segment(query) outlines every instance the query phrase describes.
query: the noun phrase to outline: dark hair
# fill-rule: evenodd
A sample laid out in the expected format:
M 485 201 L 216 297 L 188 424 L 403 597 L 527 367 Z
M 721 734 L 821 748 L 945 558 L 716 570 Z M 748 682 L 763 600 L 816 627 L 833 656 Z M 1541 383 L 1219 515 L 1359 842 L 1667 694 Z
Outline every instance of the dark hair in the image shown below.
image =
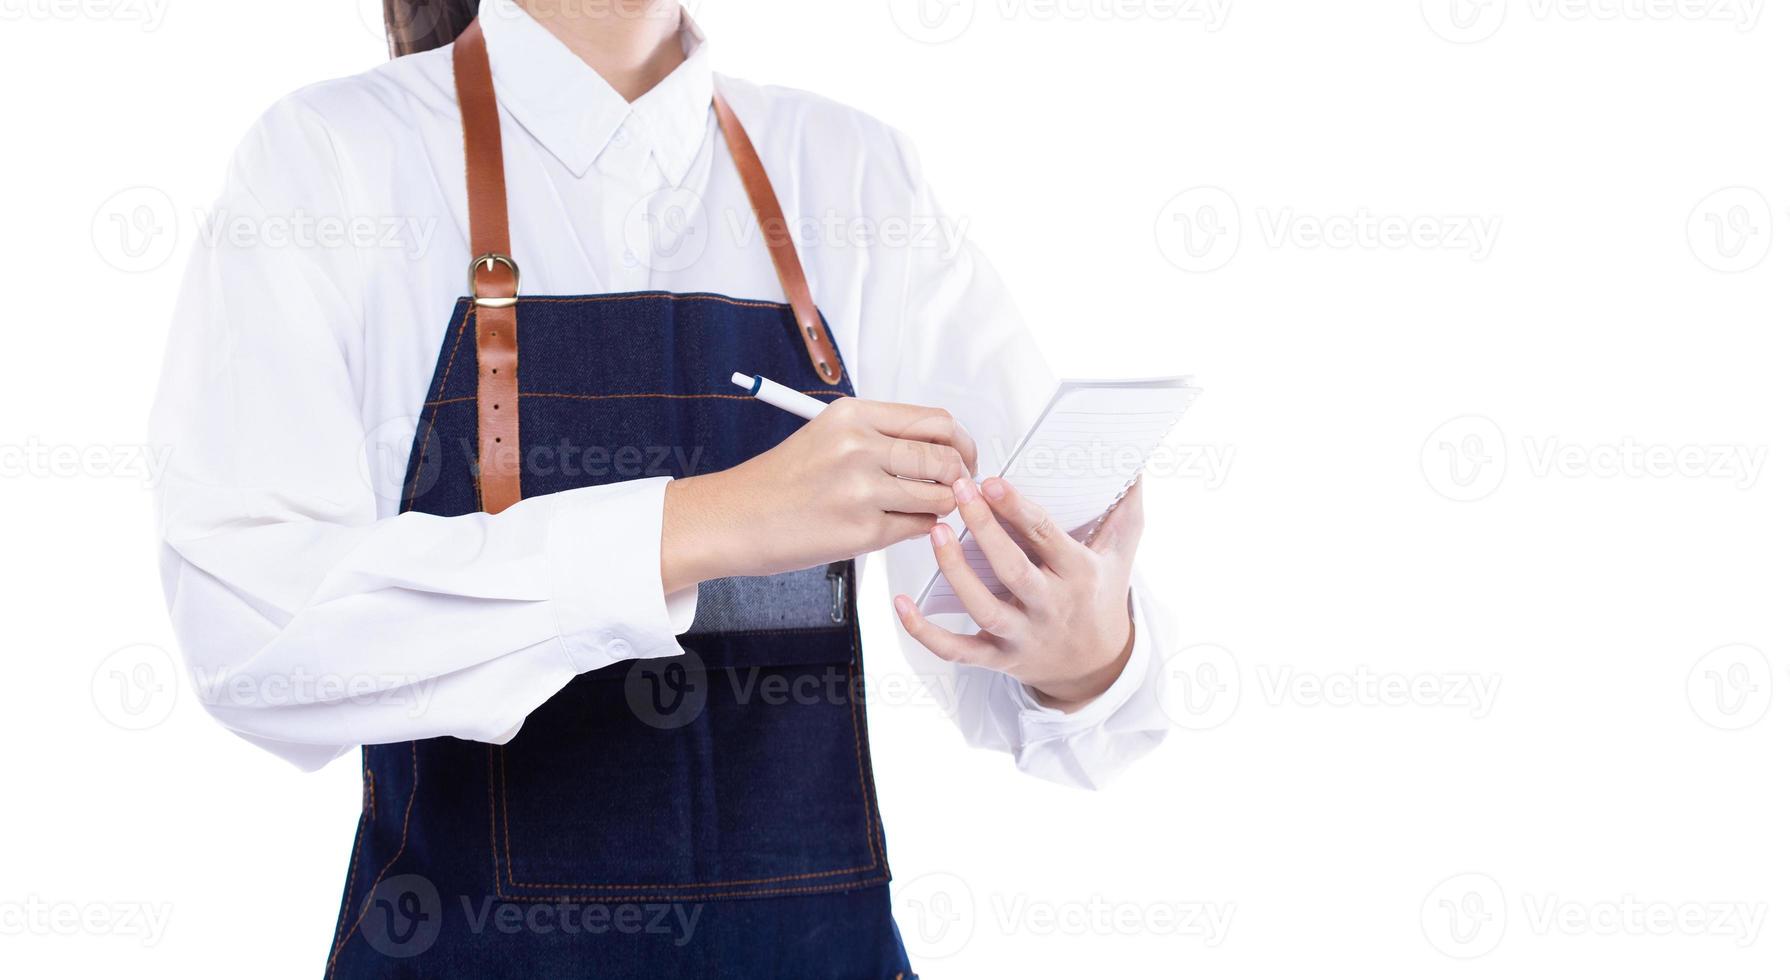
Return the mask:
M 451 43 L 476 17 L 479 0 L 383 0 L 384 16 L 389 49 L 393 57 L 431 50 Z

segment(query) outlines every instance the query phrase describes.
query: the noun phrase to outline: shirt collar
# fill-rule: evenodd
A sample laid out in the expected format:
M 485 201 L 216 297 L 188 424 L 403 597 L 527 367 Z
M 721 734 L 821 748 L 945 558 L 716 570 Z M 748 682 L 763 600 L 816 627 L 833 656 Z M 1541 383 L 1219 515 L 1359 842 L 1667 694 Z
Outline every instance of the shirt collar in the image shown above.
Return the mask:
M 587 172 L 631 114 L 640 122 L 651 144 L 652 156 L 670 183 L 679 184 L 693 164 L 706 136 L 708 113 L 714 90 L 706 39 L 687 12 L 681 12 L 680 34 L 686 58 L 671 74 L 630 105 L 600 75 L 511 0 L 481 0 L 479 16 L 484 27 L 495 84 L 501 103 L 529 132 L 576 176 Z

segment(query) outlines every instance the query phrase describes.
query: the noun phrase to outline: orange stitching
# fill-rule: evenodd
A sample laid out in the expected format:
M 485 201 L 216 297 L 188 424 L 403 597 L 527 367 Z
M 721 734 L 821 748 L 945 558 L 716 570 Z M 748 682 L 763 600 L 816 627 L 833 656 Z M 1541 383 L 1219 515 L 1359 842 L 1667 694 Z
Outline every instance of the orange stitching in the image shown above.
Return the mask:
M 424 456 L 426 455 L 435 424 L 439 401 L 432 406 L 425 402 L 425 407 L 431 407 L 430 417 L 423 440 L 417 453 L 418 458 L 416 468 L 412 475 L 411 494 L 403 509 L 408 510 L 414 506 Z M 472 315 L 473 305 L 469 302 L 465 313 L 462 318 L 443 373 L 441 382 L 437 390 L 437 399 L 440 399 L 451 376 L 451 370 L 464 336 L 465 328 Z
M 525 898 L 535 901 L 557 901 L 582 904 L 594 904 L 598 902 L 635 902 L 723 900 L 752 897 L 763 897 L 805 894 L 828 894 L 848 890 L 848 885 L 867 885 L 890 881 L 890 876 L 884 874 L 871 878 L 825 886 L 781 888 L 688 895 L 681 895 L 671 898 L 661 894 L 618 896 L 604 896 L 596 900 L 588 896 L 567 895 L 547 896 L 500 896 L 514 898 Z
M 850 711 L 854 734 L 854 746 L 857 756 L 861 797 L 864 802 L 866 821 L 867 843 L 874 861 L 881 852 L 877 840 L 878 835 L 873 829 L 874 825 L 870 797 L 866 787 L 863 753 L 864 741 L 859 724 L 859 705 L 852 705 Z M 851 672 L 852 682 L 849 689 L 856 693 L 862 654 L 860 649 L 854 602 L 854 620 L 851 636 L 853 655 Z M 855 567 L 851 583 L 855 601 Z M 886 870 L 886 854 L 882 859 Z
M 708 301 L 746 308 L 789 310 L 794 314 L 791 304 L 766 301 L 750 301 L 734 299 L 716 294 L 698 293 L 676 293 L 665 291 L 650 291 L 641 293 L 608 294 L 589 296 L 518 296 L 518 303 L 551 303 L 555 304 L 599 302 L 618 302 L 645 299 L 667 299 L 675 302 L 692 301 Z
M 581 890 L 663 889 L 673 891 L 713 887 L 726 887 L 753 884 L 766 884 L 779 882 L 841 876 L 877 869 L 880 865 L 874 863 L 867 865 L 831 871 L 792 874 L 762 878 L 711 882 L 697 882 L 684 885 L 670 884 L 628 884 L 606 885 L 554 883 L 522 883 L 511 880 L 510 885 L 521 888 L 561 888 Z
M 502 781 L 505 873 L 505 877 L 514 886 L 513 864 L 508 816 L 507 775 L 507 747 L 499 746 L 498 756 L 499 762 L 499 777 Z
M 363 839 L 363 834 L 369 822 L 364 815 L 358 823 L 353 846 L 350 870 L 334 940 L 339 943 L 346 925 L 354 888 L 355 877 Z
M 416 744 L 413 740 L 410 744 L 412 752 L 412 766 L 413 784 L 406 807 L 399 847 L 369 885 L 368 896 L 370 901 L 372 893 L 382 881 L 385 875 L 402 855 L 407 845 L 408 829 L 418 786 L 418 765 Z M 330 959 L 326 973 L 326 980 L 333 975 L 337 960 L 353 931 L 358 928 L 372 905 L 368 900 L 356 920 L 339 939 Z
M 488 745 L 488 799 L 490 810 L 490 839 L 493 862 L 493 880 L 497 883 L 499 876 L 499 868 L 496 841 L 496 830 L 497 820 L 495 762 L 499 746 Z M 501 894 L 501 885 L 498 890 Z

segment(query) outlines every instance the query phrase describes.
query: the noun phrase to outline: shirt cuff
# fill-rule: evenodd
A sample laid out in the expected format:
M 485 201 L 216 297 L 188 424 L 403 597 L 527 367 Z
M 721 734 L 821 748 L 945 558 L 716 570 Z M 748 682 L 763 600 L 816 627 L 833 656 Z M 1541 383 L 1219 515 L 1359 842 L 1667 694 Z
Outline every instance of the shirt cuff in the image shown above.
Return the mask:
M 675 636 L 687 629 L 695 614 L 695 587 L 667 596 L 662 588 L 661 555 L 664 493 L 670 478 L 653 478 L 556 493 L 548 540 L 555 616 L 562 644 L 575 671 L 582 673 L 627 660 L 677 656 L 683 652 Z
M 1141 691 L 1149 671 L 1149 661 L 1153 653 L 1145 617 L 1138 615 L 1134 599 L 1129 601 L 1134 634 L 1130 657 L 1120 675 L 1108 689 L 1076 712 L 1067 712 L 1042 705 L 1029 687 L 1005 674 L 1001 675 L 1008 685 L 1019 707 L 1018 715 L 1022 746 L 1063 738 L 1101 727 L 1124 705 Z

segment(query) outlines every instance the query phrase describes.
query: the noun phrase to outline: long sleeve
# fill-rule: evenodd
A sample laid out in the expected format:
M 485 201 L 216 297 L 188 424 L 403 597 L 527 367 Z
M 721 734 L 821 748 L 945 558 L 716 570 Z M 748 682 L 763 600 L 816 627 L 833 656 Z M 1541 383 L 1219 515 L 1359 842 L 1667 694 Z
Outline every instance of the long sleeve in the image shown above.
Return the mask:
M 898 332 L 866 355 L 893 360 L 865 373 L 876 380 L 870 397 L 950 408 L 977 441 L 983 475 L 995 473 L 1054 389 L 1055 378 L 990 263 L 967 241 L 951 249 L 940 235 L 937 245 L 908 248 L 909 266 Z M 1011 752 L 1022 770 L 1055 781 L 1091 788 L 1101 785 L 1164 738 L 1171 725 L 1155 694 L 1163 648 L 1173 650 L 1173 625 L 1166 611 L 1134 576 L 1132 606 L 1136 635 L 1132 657 L 1115 685 L 1094 702 L 1071 714 L 1041 706 L 1023 685 L 1002 673 L 942 663 L 904 633 L 899 637 L 908 660 L 923 677 L 951 687 L 944 703 L 956 705 L 956 721 L 972 745 Z M 889 581 L 894 591 L 916 595 L 936 566 L 927 541 L 904 542 L 888 551 Z M 920 177 L 911 148 L 903 141 L 900 148 L 916 188 L 909 228 L 956 228 Z M 975 632 L 968 616 L 938 617 L 941 624 L 961 632 Z
M 271 234 L 300 220 L 352 215 L 327 125 L 294 96 L 268 113 L 240 147 L 212 219 L 215 233 L 198 244 L 184 283 L 151 426 L 153 443 L 170 449 L 170 466 L 158 489 L 163 579 L 176 633 L 202 702 L 228 728 L 305 768 L 319 767 L 351 746 L 446 735 L 501 743 L 514 733 L 529 713 L 578 674 L 622 659 L 677 655 L 676 635 L 694 614 L 694 594 L 663 595 L 658 571 L 664 479 L 636 481 L 529 499 L 497 516 L 397 515 L 394 494 L 416 419 L 371 419 L 360 390 L 365 373 L 363 308 L 362 255 L 344 243 Z

